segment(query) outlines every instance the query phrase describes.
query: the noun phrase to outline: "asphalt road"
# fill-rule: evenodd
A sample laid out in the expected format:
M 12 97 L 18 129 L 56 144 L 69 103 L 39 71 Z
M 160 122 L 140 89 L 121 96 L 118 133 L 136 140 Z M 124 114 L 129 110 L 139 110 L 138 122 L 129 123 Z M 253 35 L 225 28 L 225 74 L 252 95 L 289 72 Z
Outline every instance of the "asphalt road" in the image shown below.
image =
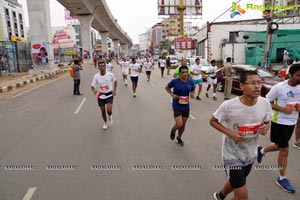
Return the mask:
M 73 80 L 69 77 L 62 77 L 39 87 L 0 102 L 0 200 L 94 200 L 98 199 L 105 200 L 204 200 L 213 199 L 213 193 L 221 189 L 226 180 L 225 172 L 221 169 L 222 163 L 221 158 L 222 134 L 213 129 L 208 122 L 214 111 L 222 101 L 224 93 L 218 93 L 219 100 L 215 101 L 202 95 L 202 101 L 191 100 L 191 116 L 188 121 L 183 138 L 186 146 L 182 147 L 169 139 L 169 132 L 173 122 L 173 113 L 171 107 L 171 99 L 164 89 L 171 76 L 160 77 L 160 72 L 156 67 L 152 74 L 151 82 L 147 82 L 144 73 L 140 76 L 136 99 L 132 97 L 131 84 L 126 87 L 122 84 L 120 68 L 115 66 L 114 72 L 118 80 L 118 86 L 117 95 L 114 100 L 113 114 L 114 124 L 107 130 L 102 130 L 102 121 L 96 99 L 90 90 L 91 79 L 97 70 L 90 66 L 84 69 L 82 75 L 81 92 L 85 95 L 79 96 L 72 96 Z M 289 156 L 288 177 L 297 190 L 295 194 L 289 194 L 281 190 L 275 183 L 278 174 L 277 170 L 258 170 L 256 162 L 247 181 L 250 200 L 300 200 L 300 178 L 299 151 L 291 147 Z M 277 153 L 270 153 L 263 161 L 262 166 L 276 166 Z M 260 145 L 267 145 L 269 141 L 269 136 L 259 138 Z

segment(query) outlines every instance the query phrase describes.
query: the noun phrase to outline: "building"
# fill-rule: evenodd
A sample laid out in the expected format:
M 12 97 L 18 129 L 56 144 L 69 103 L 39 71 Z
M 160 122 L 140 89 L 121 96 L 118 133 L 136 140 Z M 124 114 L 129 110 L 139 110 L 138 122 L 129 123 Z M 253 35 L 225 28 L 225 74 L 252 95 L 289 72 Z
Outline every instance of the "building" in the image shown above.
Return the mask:
M 180 36 L 180 20 L 178 15 L 173 15 L 175 16 L 171 16 L 168 18 L 163 20 L 162 23 L 162 39 L 164 40 L 169 39 L 173 39 Z
M 152 34 L 151 35 L 151 40 L 153 45 L 155 46 L 159 45 L 162 40 L 162 23 L 158 23 L 154 25 L 151 29 Z
M 299 16 L 300 14 L 300 0 L 269 0 L 264 0 L 264 5 L 272 5 L 272 2 L 274 1 L 274 6 L 277 6 L 275 10 L 274 8 L 274 16 L 281 17 L 295 16 Z
M 149 48 L 151 44 L 151 41 L 149 39 L 149 35 L 151 35 L 150 33 L 152 32 L 148 31 L 144 33 L 139 35 L 139 49 L 141 54 L 144 55 L 149 52 Z
M 210 61 L 210 60 L 215 59 L 220 61 L 224 61 L 226 57 L 232 57 L 235 63 L 246 63 L 247 57 L 246 50 L 258 47 L 262 50 L 264 50 L 265 46 L 266 31 L 267 23 L 265 19 L 258 19 L 256 20 L 230 21 L 226 22 L 217 22 L 209 23 L 201 28 L 199 32 L 195 35 L 198 45 L 198 55 L 203 57 Z M 273 19 L 274 22 L 278 23 L 279 27 L 278 31 L 275 31 L 273 35 L 273 40 L 271 48 L 271 62 L 280 62 L 280 59 L 283 49 L 287 49 L 290 51 L 294 51 L 294 55 L 300 55 L 300 48 L 299 50 L 300 43 L 298 31 L 300 26 L 300 17 L 296 18 L 285 17 L 287 18 Z M 261 55 L 261 60 L 255 62 L 260 65 L 263 61 L 263 55 Z M 253 40 L 254 35 L 257 40 Z M 289 35 L 293 33 L 293 37 Z
M 0 3 L 0 19 L 3 28 L 1 34 L 1 29 L 0 32 L 0 41 L 18 41 L 25 42 L 25 36 L 26 38 L 25 31 L 24 16 L 24 12 L 21 4 L 19 4 L 17 0 L 1 0 Z

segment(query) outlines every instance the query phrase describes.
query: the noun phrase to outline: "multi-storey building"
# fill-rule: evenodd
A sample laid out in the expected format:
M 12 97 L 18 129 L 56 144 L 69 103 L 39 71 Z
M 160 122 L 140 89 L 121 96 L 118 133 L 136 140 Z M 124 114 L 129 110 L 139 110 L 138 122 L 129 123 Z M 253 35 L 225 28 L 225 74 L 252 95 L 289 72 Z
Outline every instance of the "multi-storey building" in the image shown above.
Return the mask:
M 174 38 L 180 36 L 180 21 L 179 16 L 175 15 L 176 16 L 171 16 L 171 17 L 162 21 L 162 38 L 163 40 L 167 39 L 171 37 Z
M 0 19 L 2 23 L 3 28 L 2 32 L 2 38 L 0 38 L 0 41 L 20 41 L 24 42 L 25 40 L 25 29 L 24 16 L 24 12 L 21 4 L 19 4 L 17 0 L 1 0 L 0 3 Z
M 162 40 L 162 23 L 158 23 L 154 25 L 151 29 L 152 34 L 151 35 L 151 39 L 153 46 L 155 46 L 159 45 Z

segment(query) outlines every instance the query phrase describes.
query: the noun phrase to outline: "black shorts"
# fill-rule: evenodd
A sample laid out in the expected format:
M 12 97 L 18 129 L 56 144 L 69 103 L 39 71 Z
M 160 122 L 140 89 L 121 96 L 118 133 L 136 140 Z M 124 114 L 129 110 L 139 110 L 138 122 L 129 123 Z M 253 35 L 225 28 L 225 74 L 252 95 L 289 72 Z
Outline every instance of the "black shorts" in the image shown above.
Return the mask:
M 191 111 L 187 110 L 182 111 L 178 110 L 173 110 L 174 112 L 174 118 L 181 116 L 184 117 L 189 117 L 189 112 Z
M 225 165 L 225 170 L 230 183 L 233 189 L 236 189 L 241 187 L 245 185 L 246 183 L 246 179 L 247 177 L 250 173 L 253 163 L 246 166 L 244 166 L 228 167 L 227 169 Z
M 138 77 L 132 77 L 131 75 L 131 79 L 132 83 L 136 83 L 137 85 L 138 81 Z
M 151 71 L 146 71 L 146 75 L 151 75 Z
M 271 123 L 271 131 L 270 138 L 271 142 L 275 143 L 280 148 L 287 148 L 289 145 L 289 141 L 291 137 L 292 136 L 294 131 L 295 125 L 285 125 L 279 124 L 272 122 Z
M 164 71 L 165 69 L 165 67 L 160 67 L 161 71 Z
M 109 103 L 113 104 L 113 96 L 110 97 L 105 99 L 102 99 L 98 98 L 98 105 L 99 107 L 104 106 Z

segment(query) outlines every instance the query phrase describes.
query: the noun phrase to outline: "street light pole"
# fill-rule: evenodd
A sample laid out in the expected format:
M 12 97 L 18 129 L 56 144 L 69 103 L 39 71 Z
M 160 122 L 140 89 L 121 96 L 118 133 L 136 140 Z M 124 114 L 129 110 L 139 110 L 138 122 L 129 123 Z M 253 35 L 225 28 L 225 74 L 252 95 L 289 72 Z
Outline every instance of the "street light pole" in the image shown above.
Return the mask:
M 275 0 L 272 0 L 271 7 L 272 5 L 272 9 L 270 10 L 270 14 L 267 19 L 268 24 L 267 22 L 266 37 L 266 44 L 264 54 L 264 63 L 263 65 L 265 69 L 269 67 L 268 66 L 270 62 L 270 51 L 272 40 L 272 36 L 271 25 L 273 21 L 273 17 L 274 7 Z

